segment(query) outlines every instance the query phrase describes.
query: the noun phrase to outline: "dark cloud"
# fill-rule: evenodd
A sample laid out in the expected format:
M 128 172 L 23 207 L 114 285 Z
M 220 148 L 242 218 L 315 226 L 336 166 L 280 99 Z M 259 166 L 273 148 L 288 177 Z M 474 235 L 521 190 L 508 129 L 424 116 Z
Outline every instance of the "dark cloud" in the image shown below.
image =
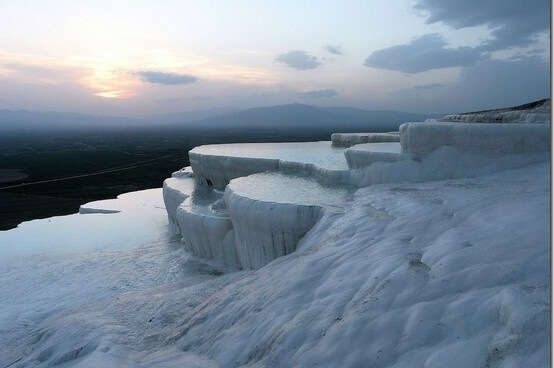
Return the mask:
M 169 85 L 190 84 L 195 82 L 199 79 L 194 76 L 181 74 L 150 71 L 140 71 L 135 73 L 139 76 L 141 80 L 150 83 Z
M 485 26 L 491 29 L 492 39 L 485 41 L 477 47 L 469 47 L 447 48 L 445 40 L 439 34 L 427 34 L 416 39 L 409 43 L 390 47 L 375 51 L 364 61 L 366 66 L 412 73 L 422 72 L 427 70 L 458 66 L 469 66 L 480 60 L 488 59 L 492 51 L 504 50 L 514 47 L 528 47 L 534 45 L 541 34 L 549 30 L 549 1 L 543 0 L 505 0 L 501 1 L 489 0 L 417 0 L 415 8 L 427 16 L 426 22 L 430 24 L 440 22 L 456 29 L 478 26 Z M 534 51 L 527 53 L 531 57 L 539 52 Z
M 492 0 L 418 0 L 415 6 L 416 9 L 426 13 L 427 17 L 426 22 L 430 24 L 440 22 L 456 29 L 484 25 L 492 30 L 493 39 L 486 42 L 481 46 L 482 50 L 491 51 L 499 50 L 517 46 L 524 47 L 534 42 L 538 34 L 549 30 L 550 0 L 504 0 L 500 1 Z
M 441 35 L 434 33 L 421 36 L 407 44 L 394 46 L 386 48 L 373 52 L 365 61 L 364 65 L 370 67 L 399 71 L 410 73 L 416 73 L 439 68 L 462 66 L 467 66 L 473 64 L 476 60 L 480 58 L 482 53 L 477 49 L 469 47 L 446 48 L 446 42 Z
M 343 54 L 342 50 L 340 46 L 327 45 L 323 47 L 330 53 L 336 55 L 341 55 Z
M 292 68 L 299 70 L 305 70 L 317 68 L 322 63 L 315 56 L 311 56 L 304 51 L 298 50 L 294 50 L 277 56 L 275 59 L 277 61 L 285 64 Z
M 298 96 L 306 98 L 326 98 L 333 97 L 338 95 L 337 91 L 333 89 L 322 89 L 320 90 L 315 90 L 303 92 L 298 93 Z
M 550 97 L 550 75 L 549 62 L 537 57 L 513 60 L 486 59 L 478 61 L 471 67 L 462 69 L 458 80 L 444 85 L 436 83 L 397 90 L 390 94 L 396 98 L 403 109 L 413 111 L 446 113 L 472 111 L 518 105 L 527 102 L 544 98 Z

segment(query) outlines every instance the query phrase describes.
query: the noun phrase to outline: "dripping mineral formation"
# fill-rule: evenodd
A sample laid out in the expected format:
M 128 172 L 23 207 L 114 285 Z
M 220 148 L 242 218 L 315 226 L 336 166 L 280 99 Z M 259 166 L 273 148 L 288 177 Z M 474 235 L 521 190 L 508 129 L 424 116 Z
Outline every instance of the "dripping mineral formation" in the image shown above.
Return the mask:
M 369 185 L 393 182 L 420 182 L 476 176 L 546 160 L 550 149 L 549 122 L 549 99 L 515 108 L 446 116 L 439 121 L 404 123 L 397 132 L 379 133 L 334 133 L 330 141 L 295 143 L 267 143 L 210 145 L 197 147 L 189 152 L 191 166 L 177 172 L 164 182 L 164 198 L 171 228 L 181 236 L 185 248 L 194 255 L 219 261 L 228 266 L 240 269 L 258 269 L 276 258 L 295 251 L 299 242 L 315 225 L 324 214 L 343 211 L 355 189 Z
M 190 166 L 174 173 L 161 188 L 124 194 L 114 199 L 83 204 L 79 214 L 28 221 L 0 234 L 0 367 L 363 367 L 394 368 L 429 367 L 547 367 L 550 359 L 550 249 L 549 102 L 508 109 L 448 116 L 438 121 L 408 122 L 397 132 L 337 133 L 328 142 L 214 145 L 197 147 L 190 151 Z

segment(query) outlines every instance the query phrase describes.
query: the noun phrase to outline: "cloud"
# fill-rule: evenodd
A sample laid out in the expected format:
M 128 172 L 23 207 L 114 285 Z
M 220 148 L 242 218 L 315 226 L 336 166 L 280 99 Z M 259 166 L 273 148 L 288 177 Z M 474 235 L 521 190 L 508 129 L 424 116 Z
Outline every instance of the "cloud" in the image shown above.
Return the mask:
M 320 90 L 315 90 L 303 92 L 298 92 L 298 96 L 305 98 L 326 98 L 333 97 L 338 95 L 337 91 L 333 89 L 322 89 Z
M 550 13 L 549 0 L 504 0 L 500 1 L 482 0 L 418 0 L 414 7 L 427 15 L 426 23 L 430 24 L 440 22 L 456 29 L 485 25 L 492 30 L 493 39 L 485 42 L 481 47 L 484 51 L 492 51 L 515 47 L 524 47 L 534 42 L 538 34 L 549 30 Z
M 541 57 L 530 57 L 523 59 L 485 59 L 477 61 L 472 67 L 462 68 L 458 80 L 444 85 L 438 83 L 424 84 L 391 92 L 391 97 L 395 97 L 395 102 L 403 109 L 411 111 L 450 113 L 482 110 L 486 109 L 513 106 L 540 99 L 550 97 L 550 75 L 549 62 Z
M 436 94 L 435 90 L 440 89 L 447 86 L 445 84 L 439 83 L 431 83 L 427 84 L 423 84 L 417 85 L 407 88 L 391 91 L 390 94 L 394 96 L 416 98 L 421 96 L 434 95 Z
M 292 68 L 299 70 L 305 70 L 317 68 L 321 63 L 316 57 L 308 54 L 304 51 L 298 50 L 294 50 L 277 56 L 275 59 L 277 61 L 285 64 Z
M 465 111 L 460 107 L 467 103 L 466 111 L 475 108 L 481 109 L 516 105 L 538 99 L 550 97 L 550 67 L 549 62 L 537 57 L 531 57 L 526 59 L 510 60 L 484 60 L 477 63 L 474 67 L 462 69 L 458 83 L 453 85 L 451 93 L 448 93 L 451 88 L 441 91 L 441 97 L 448 101 L 457 101 L 457 111 Z
M 414 8 L 427 16 L 426 23 L 431 24 L 440 22 L 455 29 L 479 26 L 485 26 L 490 29 L 492 38 L 483 42 L 479 46 L 469 47 L 447 48 L 446 42 L 442 36 L 435 33 L 422 36 L 406 44 L 394 46 L 375 51 L 366 59 L 364 66 L 413 73 L 448 67 L 469 66 L 480 60 L 489 59 L 491 52 L 505 50 L 516 47 L 525 48 L 536 46 L 542 35 L 549 30 L 549 2 L 544 0 L 505 0 L 501 2 L 489 0 L 417 0 Z M 530 56 L 540 53 L 535 50 L 525 52 Z M 548 46 L 540 45 L 543 50 Z
M 442 36 L 433 32 L 432 34 L 427 34 L 413 40 L 407 44 L 394 46 L 375 51 L 366 59 L 364 65 L 370 67 L 399 71 L 409 73 L 416 73 L 434 69 L 461 66 L 467 66 L 472 64 L 477 60 L 481 58 L 481 52 L 475 48 L 468 47 L 446 48 L 446 42 Z
M 84 68 L 72 68 L 53 65 L 40 65 L 15 62 L 3 63 L 0 59 L 0 73 L 3 69 L 8 74 L 23 80 L 34 82 L 53 84 L 57 84 L 69 82 L 82 77 L 85 72 Z
M 443 87 L 446 85 L 439 83 L 430 83 L 432 84 L 417 85 L 413 87 L 414 89 L 419 90 L 427 90 L 434 89 L 438 88 Z
M 189 97 L 173 97 L 159 98 L 153 99 L 154 102 L 159 103 L 180 103 L 190 101 L 208 101 L 214 98 L 211 96 L 191 96 Z
M 149 71 L 139 71 L 134 74 L 139 76 L 141 80 L 145 82 L 158 84 L 169 85 L 190 84 L 195 82 L 199 79 L 196 76 L 180 74 Z
M 343 53 L 341 48 L 340 47 L 340 46 L 327 45 L 323 47 L 330 53 L 336 55 L 342 55 Z

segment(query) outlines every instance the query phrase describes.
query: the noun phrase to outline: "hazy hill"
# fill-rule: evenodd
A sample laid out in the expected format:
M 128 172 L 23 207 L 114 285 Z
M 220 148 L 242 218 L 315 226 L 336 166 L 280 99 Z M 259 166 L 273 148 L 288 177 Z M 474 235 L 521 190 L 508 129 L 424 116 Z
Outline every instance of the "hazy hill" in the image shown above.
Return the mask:
M 358 129 L 364 130 L 371 129 L 396 129 L 399 124 L 408 121 L 421 121 L 437 115 L 408 113 L 395 111 L 372 111 L 347 107 L 322 107 L 300 104 L 290 104 L 266 107 L 254 108 L 234 112 L 231 108 L 219 108 L 208 110 L 187 111 L 178 113 L 162 114 L 141 118 L 130 118 L 62 112 L 40 112 L 21 110 L 0 110 L 0 131 L 35 130 L 83 129 L 136 128 L 169 127 L 173 128 L 180 127 L 192 129 L 196 128 L 207 129 L 253 129 L 257 130 L 292 129 L 328 130 L 332 129 L 336 131 Z
M 219 108 L 196 110 L 183 111 L 175 113 L 154 114 L 149 117 L 148 120 L 159 123 L 164 124 L 170 124 L 188 122 L 205 119 L 212 118 L 218 116 L 236 112 L 240 110 L 235 108 L 229 107 L 222 107 Z
M 407 121 L 420 121 L 437 116 L 432 114 L 419 114 L 394 111 L 372 111 L 347 107 L 321 107 L 299 104 L 282 105 L 249 109 L 198 121 L 199 125 L 204 127 L 246 129 L 320 129 L 336 131 L 358 129 L 364 130 L 373 129 L 381 130 L 396 129 L 401 124 Z

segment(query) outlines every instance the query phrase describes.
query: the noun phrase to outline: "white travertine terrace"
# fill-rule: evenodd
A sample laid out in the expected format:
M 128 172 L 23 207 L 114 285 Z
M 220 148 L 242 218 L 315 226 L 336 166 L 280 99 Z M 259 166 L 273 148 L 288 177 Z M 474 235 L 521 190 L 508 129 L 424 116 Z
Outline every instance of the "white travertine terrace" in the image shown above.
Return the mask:
M 172 173 L 172 177 L 176 178 L 193 177 L 194 177 L 194 174 L 191 167 L 189 166 L 187 166 L 177 171 Z
M 325 208 L 334 211 L 341 210 L 348 194 L 348 189 L 344 187 L 333 187 L 323 186 L 310 178 L 288 175 L 275 172 L 271 173 L 260 173 L 232 180 L 225 191 L 225 198 L 235 231 L 235 237 L 240 264 L 245 268 L 259 268 L 277 257 L 285 255 L 294 251 L 299 240 L 312 228 L 322 215 Z
M 340 147 L 350 147 L 356 145 L 367 143 L 394 142 L 399 142 L 399 132 L 388 132 L 384 133 L 334 133 L 331 135 L 331 139 L 333 146 Z
M 449 122 L 476 123 L 501 123 L 505 124 L 518 123 L 524 123 L 528 124 L 533 123 L 550 123 L 551 115 L 551 99 L 547 99 L 528 104 L 519 106 L 512 108 L 500 109 L 458 114 L 450 114 L 441 118 L 440 121 Z M 530 109 L 530 105 L 533 105 Z
M 195 179 L 191 167 L 177 172 L 164 183 L 164 204 L 160 188 L 120 195 L 117 199 L 83 204 L 82 213 L 24 222 L 14 229 L 0 232 L 0 362 L 0 366 L 191 367 L 455 367 L 547 367 L 550 361 L 551 286 L 550 269 L 550 204 L 549 125 L 531 131 L 510 126 L 437 123 L 403 126 L 404 153 L 395 142 L 356 145 L 344 150 L 308 144 L 292 153 L 275 154 L 284 145 L 241 147 L 258 153 L 248 159 L 249 170 L 259 161 L 281 155 L 277 168 L 230 179 L 224 192 Z M 337 159 L 343 152 L 350 166 L 337 168 L 315 159 L 329 156 L 330 149 Z M 229 170 L 242 170 L 234 152 Z M 228 146 L 221 146 L 219 156 L 225 158 Z M 170 217 L 174 232 L 167 231 Z M 256 271 L 234 272 L 242 268 Z
M 237 253 L 234 241 L 234 237 L 233 226 L 224 206 L 219 206 L 222 202 L 222 193 L 205 188 L 198 188 L 176 209 L 176 221 L 182 234 L 188 234 L 181 237 L 186 250 L 199 257 L 217 260 L 230 267 L 237 268 L 241 266 L 238 262 Z
M 232 179 L 260 172 L 276 170 L 285 170 L 314 176 L 319 174 L 324 178 L 327 174 L 337 179 L 348 167 L 342 149 L 332 147 L 329 141 L 319 142 L 275 143 L 230 144 L 198 146 L 189 152 L 189 157 L 194 174 L 199 182 L 213 187 L 222 190 Z
M 346 149 L 344 153 L 348 164 L 349 168 L 354 169 L 362 168 L 370 165 L 375 162 L 391 162 L 409 158 L 407 154 L 402 154 L 400 143 L 394 142 L 389 143 L 369 143 L 356 145 L 350 148 Z
M 476 153 L 489 156 L 496 156 L 508 154 L 517 154 L 533 152 L 547 152 L 550 148 L 550 125 L 546 124 L 490 124 L 468 123 L 407 123 L 400 126 L 400 132 L 402 152 L 409 153 L 419 156 L 429 153 L 442 146 L 451 146 L 461 152 L 470 153 Z
M 168 214 L 168 218 L 170 226 L 173 232 L 177 234 L 182 234 L 176 220 L 176 213 L 177 207 L 187 199 L 192 193 L 195 187 L 194 178 L 190 177 L 173 177 L 165 180 L 163 184 L 163 194 L 165 206 Z
M 244 269 L 258 269 L 276 258 L 293 252 L 301 240 L 326 212 L 345 210 L 351 188 L 389 182 L 416 182 L 473 176 L 546 160 L 550 145 L 550 126 L 546 124 L 492 124 L 425 122 L 402 124 L 399 133 L 357 133 L 333 135 L 333 142 L 228 144 L 199 146 L 189 152 L 191 167 L 176 172 L 164 182 L 164 195 L 169 221 L 174 233 L 181 236 L 186 249 L 196 256 L 214 260 L 233 268 Z M 373 142 L 356 144 L 369 140 Z

